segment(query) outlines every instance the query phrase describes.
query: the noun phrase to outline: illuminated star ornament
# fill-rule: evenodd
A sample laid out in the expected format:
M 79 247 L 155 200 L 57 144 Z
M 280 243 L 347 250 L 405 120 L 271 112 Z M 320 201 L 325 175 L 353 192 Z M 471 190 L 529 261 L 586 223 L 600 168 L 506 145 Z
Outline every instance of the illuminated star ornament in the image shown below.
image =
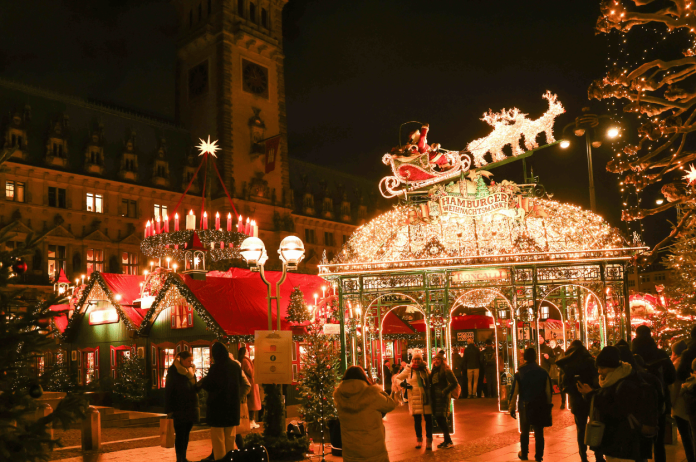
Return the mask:
M 207 140 L 200 139 L 201 143 L 198 147 L 200 151 L 199 157 L 205 154 L 210 154 L 214 157 L 218 157 L 214 153 L 220 149 L 217 145 L 217 140 L 211 142 L 209 135 Z
M 693 164 L 689 165 L 690 169 L 686 171 L 687 173 L 683 178 L 687 181 L 687 185 L 692 185 L 692 183 L 696 182 L 696 169 Z

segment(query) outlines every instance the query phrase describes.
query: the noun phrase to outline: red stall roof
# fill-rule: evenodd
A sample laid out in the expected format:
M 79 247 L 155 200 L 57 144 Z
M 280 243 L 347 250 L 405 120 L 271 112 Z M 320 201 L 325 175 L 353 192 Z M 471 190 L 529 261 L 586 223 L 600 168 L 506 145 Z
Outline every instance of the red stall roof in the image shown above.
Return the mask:
M 49 309 L 53 312 L 59 313 L 59 315 L 52 318 L 53 322 L 60 333 L 63 333 L 68 324 L 69 317 L 70 304 L 63 304 L 61 305 L 52 305 Z
M 140 283 L 145 281 L 145 277 L 140 275 L 130 275 L 107 273 L 100 273 L 100 275 L 114 295 L 118 294 L 122 296 L 119 304 L 124 305 L 132 305 L 134 300 L 140 298 Z
M 481 315 L 466 315 L 464 316 L 454 316 L 451 326 L 451 329 L 455 331 L 471 329 L 487 329 L 491 328 L 490 326 L 496 324 L 492 317 Z M 424 320 L 419 320 L 411 323 L 414 328 L 419 332 L 425 332 L 425 325 Z
M 208 273 L 206 280 L 196 280 L 187 275 L 181 275 L 183 281 L 202 305 L 228 335 L 253 335 L 255 330 L 264 330 L 268 328 L 268 316 L 267 289 L 259 274 L 245 269 L 233 268 L 226 272 L 214 272 Z M 327 282 L 318 276 L 292 273 L 288 273 L 286 281 L 281 285 L 281 330 L 290 330 L 292 326 L 285 320 L 291 293 L 294 287 L 299 286 L 303 292 L 307 303 L 313 304 L 313 295 L 317 293 L 321 296 L 321 286 L 328 286 Z M 282 273 L 274 271 L 266 271 L 265 276 L 272 284 L 280 279 Z M 274 328 L 276 325 L 276 309 L 274 301 L 272 317 Z

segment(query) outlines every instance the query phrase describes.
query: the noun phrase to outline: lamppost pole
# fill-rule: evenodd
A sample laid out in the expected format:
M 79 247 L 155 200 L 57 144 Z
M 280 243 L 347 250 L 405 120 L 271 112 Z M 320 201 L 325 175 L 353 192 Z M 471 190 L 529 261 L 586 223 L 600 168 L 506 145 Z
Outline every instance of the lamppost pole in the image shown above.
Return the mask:
M 592 151 L 592 144 L 590 136 L 589 130 L 585 132 L 586 138 L 586 144 L 588 165 L 589 179 L 590 205 L 591 211 L 596 213 L 596 203 L 595 190 L 593 176 Z
M 259 271 L 262 280 L 267 287 L 268 317 L 268 330 L 273 330 L 272 317 L 272 301 L 275 300 L 277 308 L 277 330 L 281 331 L 281 304 L 280 287 L 286 279 L 288 270 L 296 270 L 298 265 L 304 257 L 304 246 L 301 240 L 295 236 L 289 236 L 282 240 L 278 251 L 282 264 L 282 273 L 281 277 L 275 284 L 275 297 L 272 293 L 272 287 L 273 283 L 268 280 L 265 275 L 265 263 L 268 258 L 264 243 L 258 238 L 254 237 L 250 237 L 244 240 L 240 248 L 240 252 L 252 271 Z
M 590 207 L 592 212 L 596 212 L 596 200 L 594 182 L 592 158 L 592 147 L 598 148 L 602 145 L 602 141 L 596 137 L 593 142 L 590 131 L 595 130 L 595 136 L 601 118 L 611 120 L 610 115 L 598 115 L 589 113 L 590 108 L 583 108 L 581 116 L 576 117 L 575 121 L 568 124 L 564 127 L 563 132 L 564 139 L 560 140 L 560 147 L 564 149 L 570 146 L 570 140 L 565 137 L 566 132 L 570 127 L 574 127 L 573 132 L 577 137 L 585 136 L 588 167 L 590 202 Z M 613 139 L 620 135 L 620 129 L 616 126 L 610 126 L 606 134 L 607 137 Z

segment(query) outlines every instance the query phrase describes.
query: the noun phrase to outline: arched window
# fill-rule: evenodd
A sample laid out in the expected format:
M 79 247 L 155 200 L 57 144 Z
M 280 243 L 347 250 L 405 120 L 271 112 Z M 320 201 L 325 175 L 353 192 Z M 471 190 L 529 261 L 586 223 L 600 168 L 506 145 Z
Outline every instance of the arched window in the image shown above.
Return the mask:
M 269 28 L 268 21 L 268 14 L 266 9 L 265 8 L 261 8 L 261 23 L 263 27 L 268 29 Z
M 244 8 L 244 0 L 238 0 L 237 5 L 237 13 L 240 17 L 244 17 L 245 13 Z
M 249 7 L 249 20 L 252 22 L 256 22 L 255 13 L 255 4 L 252 2 L 250 2 Z

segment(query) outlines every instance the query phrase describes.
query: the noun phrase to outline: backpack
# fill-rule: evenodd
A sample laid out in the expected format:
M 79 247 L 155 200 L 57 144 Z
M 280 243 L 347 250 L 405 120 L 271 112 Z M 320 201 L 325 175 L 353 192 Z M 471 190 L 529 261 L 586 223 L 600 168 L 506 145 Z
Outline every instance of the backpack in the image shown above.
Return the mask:
M 633 430 L 639 432 L 640 435 L 647 438 L 652 438 L 656 436 L 658 431 L 658 422 L 660 414 L 658 392 L 653 386 L 642 379 L 638 378 L 635 382 L 638 389 L 638 394 L 636 398 L 636 404 L 628 415 L 628 420 L 630 425 Z M 616 390 L 617 395 L 621 393 L 621 387 L 626 380 L 622 380 Z

